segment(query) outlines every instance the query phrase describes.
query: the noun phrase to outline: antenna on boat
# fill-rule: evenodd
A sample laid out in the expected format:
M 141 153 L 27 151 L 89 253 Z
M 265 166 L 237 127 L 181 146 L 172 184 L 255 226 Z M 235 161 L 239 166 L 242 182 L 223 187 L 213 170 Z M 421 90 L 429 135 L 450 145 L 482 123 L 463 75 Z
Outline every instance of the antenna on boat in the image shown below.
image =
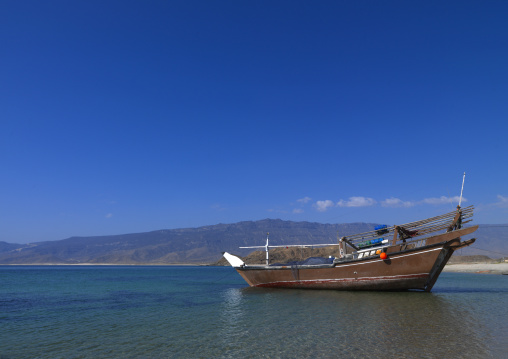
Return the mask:
M 269 263 L 269 232 L 267 232 L 267 236 L 265 248 L 266 254 L 266 264 L 268 267 Z
M 463 193 L 464 183 L 466 173 L 464 171 L 463 178 L 461 192 L 459 202 L 458 208 L 459 207 L 461 206 L 462 197 Z

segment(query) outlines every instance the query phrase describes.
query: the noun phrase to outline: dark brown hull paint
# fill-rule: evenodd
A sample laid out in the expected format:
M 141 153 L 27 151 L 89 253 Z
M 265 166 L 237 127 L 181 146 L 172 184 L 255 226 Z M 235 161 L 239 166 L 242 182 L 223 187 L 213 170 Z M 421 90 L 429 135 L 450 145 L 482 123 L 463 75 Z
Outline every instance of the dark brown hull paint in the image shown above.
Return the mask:
M 415 249 L 404 250 L 394 253 L 390 253 L 387 259 L 383 260 L 379 256 L 328 265 L 310 266 L 247 266 L 239 268 L 235 268 L 251 287 L 268 287 L 314 289 L 387 291 L 400 290 L 417 290 L 430 291 L 455 249 L 472 244 L 475 239 L 465 242 L 460 242 L 460 238 L 450 239 L 449 232 L 441 237 L 444 241 L 436 243 L 437 237 L 432 239 L 428 245 Z

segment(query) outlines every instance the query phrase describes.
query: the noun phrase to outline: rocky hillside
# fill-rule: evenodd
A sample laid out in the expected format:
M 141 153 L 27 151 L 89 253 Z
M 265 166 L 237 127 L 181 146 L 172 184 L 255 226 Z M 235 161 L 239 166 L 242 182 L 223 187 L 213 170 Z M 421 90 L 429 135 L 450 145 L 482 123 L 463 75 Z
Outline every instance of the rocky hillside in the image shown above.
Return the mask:
M 196 228 L 161 230 L 144 233 L 90 237 L 74 237 L 62 240 L 44 242 L 22 245 L 0 242 L 0 264 L 103 264 L 147 264 L 212 263 L 220 259 L 222 251 L 229 251 L 245 255 L 253 250 L 239 250 L 240 246 L 265 245 L 267 232 L 270 232 L 271 244 L 284 245 L 288 244 L 327 243 L 336 243 L 337 233 L 344 235 L 372 230 L 375 225 L 363 223 L 337 224 L 326 224 L 265 219 L 267 220 L 241 222 L 233 224 L 221 224 Z

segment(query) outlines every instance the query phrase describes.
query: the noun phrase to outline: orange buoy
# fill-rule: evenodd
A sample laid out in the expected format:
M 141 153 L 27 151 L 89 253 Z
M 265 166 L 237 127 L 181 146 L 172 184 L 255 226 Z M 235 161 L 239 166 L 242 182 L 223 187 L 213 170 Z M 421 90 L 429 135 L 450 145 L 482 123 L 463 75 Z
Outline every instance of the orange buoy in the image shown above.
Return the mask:
M 384 252 L 380 254 L 380 258 L 384 260 L 384 259 L 388 259 L 386 258 L 388 257 L 386 253 L 385 254 Z

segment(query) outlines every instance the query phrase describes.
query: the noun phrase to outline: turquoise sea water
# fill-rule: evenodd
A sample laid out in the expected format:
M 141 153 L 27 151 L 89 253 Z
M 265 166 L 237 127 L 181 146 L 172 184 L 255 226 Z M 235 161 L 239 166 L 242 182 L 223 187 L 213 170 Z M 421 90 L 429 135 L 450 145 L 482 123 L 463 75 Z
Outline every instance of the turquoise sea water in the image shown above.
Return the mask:
M 479 274 L 443 273 L 431 293 L 399 292 L 387 293 L 322 291 L 248 288 L 241 277 L 230 267 L 116 266 L 0 266 L 0 358 L 298 358 L 366 358 L 508 358 L 508 276 Z

